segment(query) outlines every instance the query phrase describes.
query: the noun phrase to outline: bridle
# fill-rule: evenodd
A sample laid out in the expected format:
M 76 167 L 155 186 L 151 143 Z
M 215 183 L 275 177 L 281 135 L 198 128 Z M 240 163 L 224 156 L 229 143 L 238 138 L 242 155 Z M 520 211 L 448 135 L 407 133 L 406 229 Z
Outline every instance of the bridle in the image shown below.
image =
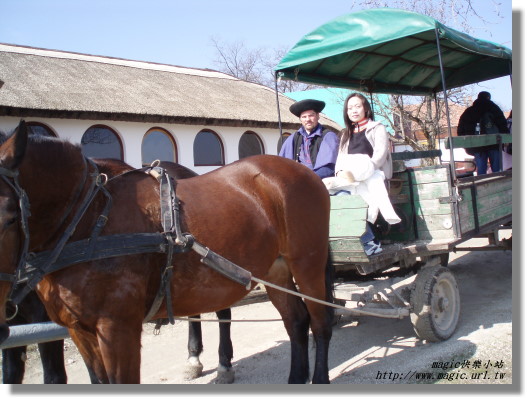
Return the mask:
M 30 204 L 26 193 L 21 187 L 18 181 L 18 171 L 14 171 L 6 168 L 0 167 L 0 177 L 14 192 L 18 198 L 20 214 L 19 223 L 24 236 L 24 240 L 15 272 L 12 274 L 0 273 L 0 281 L 6 281 L 13 284 L 9 295 L 10 300 L 16 305 L 32 290 L 41 279 L 44 274 L 40 270 L 36 270 L 28 275 L 27 267 L 30 256 L 29 251 L 30 237 L 28 219 L 30 215 Z M 88 163 L 96 170 L 91 174 L 92 180 L 90 191 L 75 214 L 72 221 L 55 247 L 54 252 L 49 260 L 49 264 L 56 260 L 68 240 L 73 233 L 77 225 L 99 190 L 104 186 L 103 175 L 99 175 L 98 169 L 94 162 L 88 159 L 85 163 L 85 172 L 87 175 L 89 169 Z M 86 179 L 84 179 L 77 189 L 74 198 L 78 196 L 85 185 Z M 63 222 L 71 213 L 73 204 L 71 204 L 61 219 Z M 23 280 L 26 284 L 18 284 Z
M 74 202 L 69 205 L 65 213 L 60 219 L 61 223 L 71 215 L 71 220 L 64 230 L 61 236 L 53 248 L 39 268 L 30 268 L 31 259 L 37 254 L 32 253 L 28 253 L 29 236 L 27 219 L 21 224 L 25 225 L 26 236 L 24 248 L 26 248 L 21 257 L 15 276 L 14 284 L 10 295 L 10 299 L 15 305 L 20 303 L 25 296 L 36 287 L 62 253 L 64 249 L 84 215 L 98 193 L 102 192 L 107 199 L 106 204 L 94 228 L 92 236 L 96 236 L 100 233 L 106 222 L 108 213 L 112 203 L 111 196 L 104 186 L 108 180 L 106 174 L 100 174 L 96 164 L 88 158 L 84 158 L 85 175 L 90 174 L 91 181 L 86 194 L 83 198 L 75 212 L 72 214 Z M 82 183 L 77 187 L 75 197 L 78 198 L 80 193 L 84 188 L 86 184 L 86 179 L 83 179 Z M 90 165 L 93 170 L 89 171 Z
M 20 227 L 24 236 L 24 241 L 20 252 L 18 264 L 14 274 L 0 273 L 0 281 L 5 281 L 15 283 L 19 278 L 25 266 L 28 253 L 29 242 L 28 218 L 30 215 L 30 207 L 28 198 L 25 192 L 20 186 L 18 180 L 18 171 L 14 171 L 6 168 L 0 167 L 0 177 L 14 192 L 18 198 L 20 214 Z

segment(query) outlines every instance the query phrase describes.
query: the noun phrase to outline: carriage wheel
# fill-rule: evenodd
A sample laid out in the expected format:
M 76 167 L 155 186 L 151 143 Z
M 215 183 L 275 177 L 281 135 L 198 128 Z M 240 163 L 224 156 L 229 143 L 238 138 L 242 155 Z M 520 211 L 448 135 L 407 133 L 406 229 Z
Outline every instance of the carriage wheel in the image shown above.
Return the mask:
M 454 276 L 446 267 L 440 266 L 435 266 L 422 268 L 418 273 L 411 294 L 411 299 L 412 311 L 410 315 L 414 330 L 419 338 L 432 342 L 436 342 L 448 339 L 456 329 L 460 312 L 460 302 L 458 286 Z

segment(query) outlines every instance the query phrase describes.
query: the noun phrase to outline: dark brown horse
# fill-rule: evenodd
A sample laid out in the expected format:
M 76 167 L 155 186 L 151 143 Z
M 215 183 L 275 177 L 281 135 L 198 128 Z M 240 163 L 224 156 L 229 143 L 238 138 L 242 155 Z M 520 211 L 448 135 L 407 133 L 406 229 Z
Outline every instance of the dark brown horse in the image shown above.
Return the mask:
M 37 344 L 43 371 L 43 382 L 46 384 L 63 384 L 67 383 L 67 377 L 63 353 L 64 340 L 59 340 Z M 10 303 L 8 315 L 16 314 L 9 322 L 10 326 L 45 322 L 50 321 L 46 311 L 36 292 L 31 291 L 18 306 L 17 311 Z M 25 362 L 27 350 L 27 346 L 20 346 L 2 350 L 2 382 L 5 384 L 22 384 L 25 372 Z
M 251 272 L 253 276 L 321 300 L 332 301 L 328 241 L 329 219 L 329 196 L 320 179 L 308 169 L 292 161 L 274 156 L 254 156 L 203 175 L 178 181 L 176 193 L 181 205 L 181 229 L 192 234 L 196 241 Z M 101 382 L 124 383 L 140 383 L 140 351 L 142 324 L 158 292 L 166 254 L 143 254 L 124 256 L 77 264 L 44 276 L 36 289 L 53 321 L 66 327 L 88 366 Z M 13 275 L 23 251 L 25 241 L 19 214 L 17 185 L 9 182 L 18 170 L 18 183 L 26 190 L 31 206 L 29 223 L 30 253 L 54 249 L 89 189 L 89 176 L 94 168 L 82 157 L 80 147 L 55 139 L 27 139 L 25 124 L 21 123 L 16 133 L 0 146 L 0 166 L 5 179 L 0 179 L 0 249 L 4 262 L 0 265 L 2 276 Z M 311 327 L 316 345 L 316 357 L 312 382 L 328 384 L 328 349 L 331 336 L 332 311 L 330 307 L 270 288 L 267 294 L 280 313 L 291 341 L 290 383 L 309 382 L 308 332 Z M 246 289 L 200 262 L 201 256 L 192 252 L 174 254 L 170 301 L 175 316 L 195 315 L 229 307 L 247 294 Z M 161 231 L 159 188 L 157 180 L 140 172 L 126 174 L 108 181 L 106 188 L 112 196 L 113 205 L 103 231 L 105 235 L 157 232 Z M 71 241 L 89 238 L 106 202 L 102 194 L 96 197 L 73 233 Z M 12 284 L 4 280 L 0 284 L 0 342 L 9 334 L 5 318 L 5 303 Z M 164 301 L 153 318 L 167 318 L 167 307 Z
M 50 342 L 40 343 L 38 347 L 43 369 L 43 382 L 47 384 L 52 383 L 67 383 L 67 378 L 65 368 L 63 353 L 63 340 Z M 50 321 L 43 305 L 35 292 L 30 292 L 16 308 L 12 304 L 8 304 L 9 326 Z M 25 363 L 27 348 L 26 346 L 20 346 L 6 349 L 2 349 L 2 382 L 5 384 L 22 384 L 25 369 Z M 4 133 L 0 132 L 0 145 L 4 142 L 7 137 Z

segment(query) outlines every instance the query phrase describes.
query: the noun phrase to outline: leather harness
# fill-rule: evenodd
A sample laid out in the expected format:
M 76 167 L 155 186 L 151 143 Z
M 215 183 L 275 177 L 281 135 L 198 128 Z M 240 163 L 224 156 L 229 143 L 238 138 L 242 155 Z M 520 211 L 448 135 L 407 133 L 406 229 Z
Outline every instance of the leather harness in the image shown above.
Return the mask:
M 166 253 L 166 261 L 161 272 L 161 281 L 155 298 L 143 322 L 149 322 L 160 308 L 162 302 L 166 299 L 167 312 L 170 323 L 174 324 L 174 319 L 171 298 L 170 284 L 173 268 L 172 262 L 174 253 L 184 253 L 192 249 L 202 256 L 202 262 L 232 280 L 243 285 L 249 290 L 252 277 L 251 273 L 217 254 L 196 241 L 191 234 L 181 232 L 179 202 L 175 192 L 175 181 L 160 167 L 155 163 L 148 167 L 127 171 L 110 179 L 104 174 L 100 174 L 96 164 L 89 159 L 85 158 L 93 170 L 90 174 L 91 180 L 90 187 L 79 208 L 53 250 L 36 253 L 28 253 L 29 239 L 28 218 L 30 214 L 27 195 L 18 183 L 18 172 L 0 167 L 0 176 L 14 191 L 19 198 L 20 224 L 25 237 L 17 268 L 14 274 L 0 273 L 0 280 L 13 283 L 10 299 L 16 306 L 41 281 L 44 276 L 72 265 L 85 262 L 129 255 L 152 253 Z M 105 187 L 106 183 L 127 174 L 138 172 L 146 173 L 157 179 L 160 185 L 161 222 L 163 231 L 154 233 L 140 233 L 99 236 L 107 222 L 112 202 L 111 195 Z M 95 197 L 100 191 L 106 198 L 105 207 L 99 216 L 89 238 L 73 242 L 68 241 Z

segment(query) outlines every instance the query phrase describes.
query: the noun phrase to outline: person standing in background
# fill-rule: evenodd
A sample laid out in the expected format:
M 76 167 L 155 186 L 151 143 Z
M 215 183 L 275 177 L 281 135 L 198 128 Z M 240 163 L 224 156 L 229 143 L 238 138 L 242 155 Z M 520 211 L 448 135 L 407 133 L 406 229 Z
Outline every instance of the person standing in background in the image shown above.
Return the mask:
M 485 91 L 481 91 L 472 106 L 468 107 L 462 114 L 459 120 L 457 131 L 458 136 L 486 134 L 509 133 L 509 129 L 504 115 L 501 109 L 495 103 L 491 101 L 491 94 Z M 499 150 L 499 145 L 493 145 L 466 149 L 467 154 L 474 156 L 478 175 L 482 175 L 487 173 L 488 163 L 490 161 L 492 173 L 500 171 L 500 160 L 501 154 Z

